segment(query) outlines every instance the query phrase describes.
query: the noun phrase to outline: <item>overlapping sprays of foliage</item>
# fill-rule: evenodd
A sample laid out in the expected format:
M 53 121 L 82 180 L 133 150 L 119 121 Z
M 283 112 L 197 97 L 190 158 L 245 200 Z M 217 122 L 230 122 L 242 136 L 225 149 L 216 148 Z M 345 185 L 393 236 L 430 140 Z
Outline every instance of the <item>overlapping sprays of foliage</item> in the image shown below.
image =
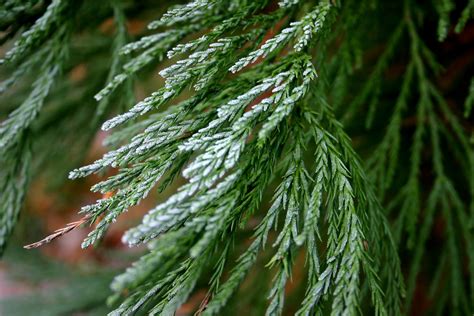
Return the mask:
M 127 315 L 145 311 L 152 314 L 173 315 L 205 277 L 208 282 L 208 294 L 199 311 L 206 315 L 222 314 L 252 269 L 270 269 L 274 275 L 268 283 L 266 315 L 278 315 L 284 313 L 285 291 L 295 269 L 306 275 L 300 302 L 291 308 L 296 315 L 328 314 L 349 316 L 366 309 L 381 315 L 395 315 L 409 310 L 434 217 L 441 211 L 446 227 L 446 240 L 436 267 L 431 291 L 440 296 L 436 311 L 472 312 L 474 299 L 474 252 L 473 239 L 474 153 L 470 139 L 468 121 L 474 98 L 472 84 L 466 100 L 465 118 L 449 105 L 435 83 L 443 71 L 420 33 L 425 14 L 439 13 L 438 29 L 432 32 L 442 42 L 452 26 L 460 33 L 473 13 L 474 1 L 470 1 L 455 21 L 451 21 L 456 4 L 449 0 L 435 1 L 434 6 L 407 0 L 389 4 L 383 1 L 297 1 L 197 0 L 170 8 L 159 20 L 151 22 L 145 35 L 129 44 L 122 2 L 114 1 L 100 5 L 113 10 L 117 27 L 107 85 L 94 96 L 98 103 L 93 126 L 101 122 L 119 98 L 130 108 L 102 123 L 102 130 L 113 130 L 106 143 L 112 149 L 98 161 L 70 172 L 71 180 L 114 168 L 118 172 L 91 188 L 107 197 L 82 208 L 83 223 L 96 224 L 82 244 L 84 248 L 99 242 L 110 225 L 124 212 L 141 201 L 154 189 L 163 190 L 181 176 L 187 180 L 167 200 L 150 210 L 139 225 L 128 230 L 122 240 L 129 245 L 148 244 L 149 252 L 113 281 L 112 288 L 121 302 L 111 315 Z M 41 121 L 46 98 L 58 93 L 59 79 L 68 65 L 71 39 L 78 31 L 74 16 L 92 4 L 55 0 L 41 5 L 30 1 L 6 1 L 0 19 L 8 38 L 25 27 L 2 61 L 17 68 L 2 85 L 2 91 L 29 72 L 38 71 L 29 95 L 0 126 L 1 176 L 1 246 L 10 234 L 19 212 L 31 170 L 31 150 L 44 151 L 42 139 Z M 131 104 L 131 82 L 137 73 L 166 58 L 172 60 L 158 72 L 165 80 L 164 86 L 136 104 Z M 384 74 L 392 61 L 405 60 L 396 100 L 386 106 L 381 97 L 388 86 Z M 365 122 L 370 154 L 361 161 L 344 126 L 355 126 L 361 119 Z M 378 41 L 385 45 L 375 64 L 361 75 L 362 55 Z M 405 241 L 409 251 L 406 293 L 397 248 L 405 249 Z M 407 136 L 403 129 L 404 118 L 415 113 L 415 130 Z M 58 134 L 64 126 L 60 114 L 48 122 Z M 375 30 L 388 9 L 391 13 L 375 37 L 367 35 Z M 381 137 L 370 128 L 382 120 L 386 126 Z M 87 139 L 93 134 L 77 127 L 75 134 Z M 241 235 L 250 228 L 254 230 L 249 244 Z M 430 169 L 430 179 L 422 179 L 421 167 Z M 264 268 L 257 262 L 262 255 L 267 260 Z M 453 174 L 453 167 L 464 170 L 463 175 Z M 261 293 L 239 293 L 243 295 L 266 295 Z M 454 154 L 445 156 L 446 147 Z M 85 89 L 96 88 L 91 82 Z

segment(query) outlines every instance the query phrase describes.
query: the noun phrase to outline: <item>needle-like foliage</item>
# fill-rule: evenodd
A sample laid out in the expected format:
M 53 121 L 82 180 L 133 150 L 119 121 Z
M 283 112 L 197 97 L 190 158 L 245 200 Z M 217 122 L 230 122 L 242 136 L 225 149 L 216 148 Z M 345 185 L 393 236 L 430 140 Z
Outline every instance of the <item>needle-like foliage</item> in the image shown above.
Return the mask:
M 263 312 L 267 315 L 354 315 L 358 314 L 397 315 L 411 311 L 418 279 L 427 257 L 426 246 L 436 220 L 444 222 L 443 239 L 439 257 L 429 257 L 433 274 L 430 295 L 439 296 L 433 310 L 467 315 L 474 311 L 474 153 L 468 120 L 474 103 L 473 80 L 462 108 L 455 108 L 446 98 L 436 80 L 443 71 L 422 32 L 425 23 L 434 27 L 430 35 L 441 42 L 450 36 L 451 29 L 462 32 L 474 10 L 473 0 L 458 14 L 456 0 L 438 0 L 430 4 L 414 1 L 303 1 L 196 0 L 174 5 L 152 22 L 139 38 L 130 42 L 125 15 L 134 5 L 116 0 L 100 3 L 58 0 L 37 2 L 10 0 L 0 7 L 0 27 L 6 30 L 5 41 L 19 33 L 1 61 L 12 70 L 0 89 L 7 92 L 28 73 L 37 72 L 25 97 L 0 125 L 0 245 L 2 249 L 15 224 L 36 159 L 32 152 L 48 155 L 53 125 L 58 133 L 71 121 L 79 122 L 71 140 L 77 148 L 89 143 L 97 127 L 109 133 L 105 143 L 111 149 L 98 160 L 69 172 L 70 180 L 113 169 L 117 172 L 91 187 L 104 197 L 79 210 L 91 230 L 81 246 L 85 248 L 100 242 L 110 225 L 155 190 L 161 191 L 177 183 L 175 191 L 147 212 L 140 223 L 123 234 L 123 242 L 131 246 L 148 244 L 148 252 L 112 282 L 111 315 L 131 315 L 145 312 L 154 315 L 174 315 L 199 287 L 208 292 L 197 313 L 222 316 L 240 310 L 234 298 L 247 295 L 267 298 Z M 92 70 L 101 60 L 91 64 L 90 81 L 69 91 L 82 90 L 80 98 L 61 101 L 64 73 L 104 51 L 103 43 L 78 56 L 76 42 L 98 25 L 82 25 L 80 20 L 113 17 L 115 25 L 111 56 L 104 67 Z M 133 85 L 139 75 L 158 65 L 163 85 L 139 102 L 134 102 Z M 373 66 L 366 62 L 363 53 L 382 43 Z M 266 291 L 241 291 L 254 277 Z M 98 102 L 91 112 L 81 108 L 83 97 L 91 102 L 93 94 Z M 398 64 L 398 80 L 386 79 L 391 65 Z M 36 247 L 63 234 L 61 229 L 57 234 L 32 245 Z M 294 303 L 291 287 L 300 288 Z M 436 14 L 437 22 L 424 21 Z M 71 156 L 66 146 L 62 155 Z

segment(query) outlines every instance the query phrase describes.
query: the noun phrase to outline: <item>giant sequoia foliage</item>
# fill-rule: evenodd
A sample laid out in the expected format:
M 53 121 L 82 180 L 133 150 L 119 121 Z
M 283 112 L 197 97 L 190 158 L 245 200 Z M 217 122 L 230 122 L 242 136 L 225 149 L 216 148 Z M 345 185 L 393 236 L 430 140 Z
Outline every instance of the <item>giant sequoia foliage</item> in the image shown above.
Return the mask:
M 148 252 L 112 282 L 111 315 L 151 314 L 172 315 L 199 287 L 207 292 L 198 312 L 207 315 L 229 315 L 250 307 L 256 314 L 337 315 L 371 314 L 394 315 L 410 312 L 421 271 L 431 276 L 427 290 L 436 302 L 430 306 L 430 313 L 473 314 L 474 308 L 474 155 L 470 117 L 474 100 L 473 59 L 446 85 L 446 68 L 454 57 L 441 53 L 442 43 L 471 27 L 469 19 L 474 13 L 474 1 L 290 0 L 197 0 L 182 4 L 171 1 L 127 1 L 7 0 L 0 5 L 0 42 L 5 46 L 2 63 L 0 145 L 0 245 L 2 250 L 15 225 L 31 178 L 46 174 L 52 182 L 67 177 L 74 179 L 113 169 L 114 173 L 91 188 L 105 197 L 79 211 L 84 217 L 27 248 L 37 247 L 83 224 L 92 227 L 82 247 L 96 245 L 120 215 L 143 200 L 153 190 L 161 191 L 178 182 L 178 189 L 147 212 L 141 223 L 124 233 L 123 242 L 131 246 L 147 244 Z M 88 146 L 98 129 L 110 131 L 104 145 L 110 149 L 102 158 L 80 168 Z M 160 88 L 138 102 L 133 88 L 148 76 L 158 81 L 158 73 L 164 80 Z M 140 34 L 130 35 L 127 19 L 136 18 L 152 20 Z M 88 69 L 86 79 L 71 82 L 69 75 L 79 65 Z M 97 31 L 111 17 L 114 25 L 113 38 Z M 442 238 L 432 245 L 434 226 L 441 225 Z

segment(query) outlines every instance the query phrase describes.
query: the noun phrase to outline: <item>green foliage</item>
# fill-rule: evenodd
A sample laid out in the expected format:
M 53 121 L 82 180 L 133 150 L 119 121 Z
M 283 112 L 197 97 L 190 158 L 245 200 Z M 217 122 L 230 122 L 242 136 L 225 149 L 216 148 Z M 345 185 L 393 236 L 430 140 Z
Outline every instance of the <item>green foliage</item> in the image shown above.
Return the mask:
M 108 310 L 105 304 L 108 293 L 108 287 L 114 273 L 108 269 L 102 269 L 89 262 L 73 268 L 46 258 L 36 253 L 22 253 L 18 251 L 11 251 L 14 247 L 10 247 L 2 259 L 2 263 L 9 268 L 8 278 L 21 283 L 23 291 L 20 295 L 10 295 L 0 298 L 0 311 L 3 315 L 20 316 L 27 315 L 58 316 L 68 314 L 87 313 L 87 315 L 104 315 Z M 37 273 L 39 268 L 42 273 Z M 83 294 L 78 296 L 78 292 Z
M 82 57 L 69 53 L 80 31 L 91 33 L 101 20 L 85 26 L 78 23 L 93 7 L 105 18 L 113 15 L 116 25 L 114 39 L 93 49 L 92 57 L 112 47 L 110 63 L 96 70 L 81 96 L 97 99 L 98 105 L 79 116 L 84 118 L 75 133 L 85 134 L 73 141 L 80 148 L 89 143 L 99 123 L 104 131 L 114 130 L 104 142 L 111 150 L 95 162 L 69 172 L 72 180 L 114 168 L 118 172 L 91 187 L 105 197 L 81 209 L 85 222 L 94 225 L 81 247 L 98 244 L 111 224 L 130 208 L 140 203 L 154 188 L 161 192 L 181 177 L 185 180 L 174 192 L 145 215 L 141 223 L 124 233 L 123 242 L 131 246 L 147 243 L 149 251 L 112 282 L 112 315 L 152 314 L 173 315 L 200 286 L 208 292 L 199 312 L 205 315 L 221 315 L 254 269 L 272 271 L 267 286 L 266 315 L 280 315 L 289 312 L 287 290 L 295 272 L 304 275 L 298 302 L 290 306 L 296 315 L 374 313 L 381 316 L 409 313 L 435 219 L 442 218 L 445 225 L 441 259 L 429 266 L 435 271 L 430 293 L 443 296 L 432 311 L 468 314 L 474 311 L 474 207 L 474 149 L 468 135 L 469 124 L 448 102 L 435 81 L 442 70 L 421 32 L 425 15 L 437 12 L 440 20 L 431 35 L 443 42 L 454 24 L 458 33 L 466 26 L 474 4 L 469 1 L 456 25 L 451 21 L 456 7 L 452 0 L 442 0 L 422 6 L 410 0 L 389 4 L 384 1 L 293 1 L 197 0 L 171 7 L 159 20 L 152 21 L 143 36 L 128 44 L 125 2 L 73 5 L 69 1 L 53 0 L 42 9 L 34 23 L 28 24 L 3 59 L 7 65 L 17 65 L 0 88 L 4 92 L 27 73 L 38 70 L 29 95 L 0 125 L 1 178 L 0 245 L 2 249 L 16 221 L 31 173 L 30 151 L 45 152 L 53 145 L 41 145 L 52 136 L 42 126 L 59 126 L 68 120 L 60 115 L 66 110 L 74 117 L 82 99 L 59 103 L 59 108 L 47 103 L 47 98 L 61 97 L 61 73 L 90 59 L 86 51 Z M 132 91 L 137 76 L 158 63 L 164 85 L 136 104 Z M 0 25 L 12 25 L 12 37 L 16 32 L 12 16 L 34 12 L 31 2 L 8 1 L 0 16 Z M 381 42 L 384 49 L 372 66 L 364 67 L 362 54 Z M 369 153 L 359 157 L 357 143 L 349 136 L 364 121 L 363 140 Z M 402 63 L 402 77 L 395 83 L 385 78 L 388 70 L 394 62 Z M 465 103 L 465 117 L 470 118 L 473 96 L 473 82 Z M 410 253 L 402 262 L 407 267 L 406 296 L 399 251 Z M 404 122 L 410 115 L 416 118 L 412 130 L 405 131 Z M 388 103 L 383 96 L 394 90 L 398 94 Z M 41 123 L 49 107 L 54 119 Z M 117 103 L 128 108 L 116 116 Z M 372 38 L 366 36 L 380 27 L 381 31 Z M 96 89 L 106 80 L 106 86 L 96 94 Z M 305 257 L 305 266 L 298 265 L 301 256 Z M 387 9 L 394 14 L 385 21 Z M 253 230 L 251 241 L 244 234 Z M 91 68 L 103 62 L 96 59 Z M 452 170 L 465 170 L 462 175 Z
M 15 224 L 19 215 L 29 178 L 28 170 L 31 162 L 31 152 L 24 140 L 23 143 L 14 146 L 14 148 L 10 149 L 7 154 L 1 157 L 0 161 L 4 167 L 0 172 L 0 185 L 2 196 L 0 203 L 2 211 L 0 214 L 0 253 L 3 253 L 7 240 L 12 232 Z

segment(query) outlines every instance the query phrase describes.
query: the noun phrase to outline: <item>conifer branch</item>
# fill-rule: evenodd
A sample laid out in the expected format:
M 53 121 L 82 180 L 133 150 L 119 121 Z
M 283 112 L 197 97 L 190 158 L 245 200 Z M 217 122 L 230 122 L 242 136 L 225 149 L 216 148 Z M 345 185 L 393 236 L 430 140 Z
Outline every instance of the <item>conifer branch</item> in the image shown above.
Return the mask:
M 445 223 L 439 262 L 429 262 L 435 272 L 430 288 L 432 296 L 443 292 L 433 310 L 441 314 L 449 309 L 463 315 L 474 311 L 474 248 L 472 226 L 474 222 L 474 153 L 469 122 L 474 97 L 472 80 L 462 112 L 448 102 L 436 79 L 443 71 L 424 36 L 423 14 L 437 13 L 433 34 L 442 43 L 452 27 L 460 33 L 473 13 L 474 2 L 469 0 L 458 21 L 452 21 L 456 1 L 442 0 L 421 7 L 409 0 L 388 5 L 382 1 L 299 1 L 195 0 L 171 7 L 135 39 L 127 27 L 128 6 L 118 0 L 93 5 L 97 10 L 95 29 L 106 17 L 114 20 L 114 36 L 90 44 L 92 53 L 73 54 L 78 34 L 91 34 L 84 8 L 69 1 L 53 0 L 35 6 L 29 1 L 9 0 L 5 9 L 0 4 L 0 28 L 10 39 L 21 29 L 13 22 L 19 15 L 31 19 L 1 62 L 16 67 L 0 85 L 0 93 L 15 88 L 29 93 L 0 125 L 0 251 L 4 247 L 18 216 L 30 176 L 36 174 L 34 154 L 57 147 L 49 139 L 74 121 L 78 127 L 88 120 L 91 127 L 73 138 L 88 145 L 98 125 L 109 134 L 103 143 L 111 149 L 100 158 L 69 173 L 70 180 L 117 170 L 90 188 L 104 196 L 79 210 L 83 218 L 24 248 L 37 248 L 85 224 L 94 224 L 81 247 L 98 244 L 114 222 L 156 190 L 174 189 L 144 215 L 140 223 L 123 234 L 123 242 L 130 246 L 146 244 L 149 250 L 112 282 L 112 315 L 154 314 L 173 315 L 200 288 L 207 293 L 197 312 L 205 316 L 227 314 L 232 299 L 255 269 L 268 269 L 268 280 L 260 282 L 267 290 L 265 315 L 284 315 L 289 303 L 287 289 L 297 268 L 303 279 L 298 285 L 300 300 L 291 310 L 297 315 L 354 315 L 358 314 L 395 315 L 409 313 L 420 273 L 426 260 L 426 246 L 438 217 Z M 133 94 L 134 81 L 156 65 L 164 84 L 137 103 Z M 89 77 L 79 84 L 71 82 L 63 75 L 78 65 L 86 67 Z M 70 85 L 76 89 L 84 84 L 83 95 L 68 105 L 61 91 Z M 88 57 L 104 52 L 111 56 L 106 66 L 100 59 L 88 64 Z M 405 262 L 407 293 L 398 251 L 409 253 Z M 401 80 L 386 79 L 392 68 L 399 69 Z M 82 103 L 94 97 L 98 106 L 89 108 Z M 25 77 L 35 72 L 30 90 Z M 383 39 L 383 48 L 367 55 Z M 384 18 L 389 9 L 395 19 Z M 304 257 L 305 266 L 294 264 Z M 374 54 L 373 66 L 366 64 Z

